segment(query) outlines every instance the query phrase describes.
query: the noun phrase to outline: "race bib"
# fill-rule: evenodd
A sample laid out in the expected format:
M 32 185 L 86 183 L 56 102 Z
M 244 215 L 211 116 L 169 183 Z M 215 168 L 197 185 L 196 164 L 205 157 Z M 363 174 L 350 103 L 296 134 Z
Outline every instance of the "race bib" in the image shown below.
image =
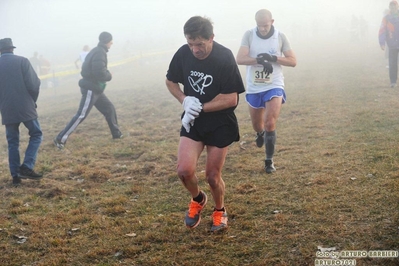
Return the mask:
M 273 79 L 272 80 L 273 74 L 271 74 L 267 75 L 263 70 L 263 66 L 254 65 L 252 66 L 251 67 L 251 79 L 253 84 L 256 85 L 264 85 L 271 84 Z

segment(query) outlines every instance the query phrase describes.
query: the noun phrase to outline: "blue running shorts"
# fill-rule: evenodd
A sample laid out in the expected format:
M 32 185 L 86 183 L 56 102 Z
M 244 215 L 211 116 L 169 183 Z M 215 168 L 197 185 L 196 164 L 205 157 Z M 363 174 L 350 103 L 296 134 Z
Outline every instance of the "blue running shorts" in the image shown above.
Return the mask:
M 284 90 L 279 88 L 275 88 L 277 89 L 273 89 L 266 91 L 262 92 L 253 94 L 246 94 L 246 102 L 253 108 L 259 109 L 260 108 L 265 108 L 265 103 L 276 97 L 281 97 L 282 99 L 282 103 L 286 103 L 286 95 Z

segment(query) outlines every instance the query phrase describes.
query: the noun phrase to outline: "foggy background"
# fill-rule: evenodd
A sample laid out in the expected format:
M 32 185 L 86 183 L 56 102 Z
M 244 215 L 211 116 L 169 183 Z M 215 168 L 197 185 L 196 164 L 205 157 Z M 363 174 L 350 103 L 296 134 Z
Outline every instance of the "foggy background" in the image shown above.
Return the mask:
M 329 46 L 352 43 L 356 45 L 369 47 L 373 52 L 380 53 L 377 36 L 384 10 L 388 8 L 389 0 L 338 0 L 334 1 L 316 0 L 282 0 L 266 1 L 250 0 L 246 1 L 208 0 L 197 1 L 179 0 L 116 0 L 110 1 L 92 0 L 0 0 L 0 38 L 11 37 L 17 48 L 14 53 L 30 58 L 35 51 L 50 61 L 52 66 L 73 64 L 85 44 L 92 48 L 97 45 L 99 32 L 108 31 L 113 35 L 114 44 L 109 53 L 110 60 L 119 56 L 129 56 L 147 52 L 175 50 L 186 42 L 183 33 L 183 25 L 191 16 L 198 15 L 210 17 L 214 24 L 215 40 L 231 49 L 235 54 L 238 49 L 244 32 L 255 26 L 254 14 L 258 9 L 267 8 L 273 13 L 275 27 L 287 35 L 296 54 L 322 46 L 328 51 Z M 359 22 L 363 23 L 361 37 L 353 38 L 351 33 Z

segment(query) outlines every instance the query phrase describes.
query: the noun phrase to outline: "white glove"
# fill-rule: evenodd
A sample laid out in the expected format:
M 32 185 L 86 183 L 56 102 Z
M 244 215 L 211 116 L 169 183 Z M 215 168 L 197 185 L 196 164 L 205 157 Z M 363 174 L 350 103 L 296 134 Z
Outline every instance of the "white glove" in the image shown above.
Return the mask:
M 182 104 L 185 112 L 186 113 L 190 114 L 191 116 L 198 117 L 202 109 L 202 105 L 198 98 L 191 96 L 186 96 L 184 99 Z
M 182 125 L 185 129 L 188 134 L 190 131 L 190 127 L 194 125 L 194 123 L 195 117 L 187 113 L 185 113 L 182 119 Z

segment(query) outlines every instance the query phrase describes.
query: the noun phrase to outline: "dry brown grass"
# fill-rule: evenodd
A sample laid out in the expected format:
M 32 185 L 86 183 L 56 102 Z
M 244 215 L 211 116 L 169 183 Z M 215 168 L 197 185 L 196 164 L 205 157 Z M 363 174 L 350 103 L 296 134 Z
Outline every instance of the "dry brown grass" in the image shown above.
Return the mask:
M 80 98 L 75 77 L 63 81 L 55 94 L 53 90 L 43 90 L 39 104 L 40 120 L 45 136 L 38 159 L 37 170 L 45 173 L 45 178 L 40 183 L 24 181 L 22 186 L 15 188 L 11 186 L 8 171 L 4 129 L 0 130 L 3 159 L 0 168 L 2 174 L 0 180 L 0 265 L 262 265 L 313 265 L 316 257 L 317 246 L 335 247 L 339 250 L 398 250 L 398 202 L 399 180 L 398 141 L 398 88 L 390 89 L 382 53 L 372 53 L 356 46 L 343 50 L 334 48 L 327 54 L 298 52 L 298 66 L 294 69 L 285 69 L 288 101 L 284 106 L 278 124 L 278 138 L 275 158 L 277 170 L 276 174 L 266 175 L 262 168 L 264 152 L 256 147 L 246 104 L 242 96 L 237 112 L 240 125 L 241 141 L 231 145 L 223 173 L 227 188 L 226 203 L 229 214 L 229 230 L 221 235 L 209 233 L 212 200 L 203 213 L 203 222 L 194 231 L 187 230 L 182 223 L 189 198 L 175 174 L 180 107 L 176 100 L 168 93 L 163 81 L 169 59 L 151 62 L 150 66 L 129 65 L 114 70 L 114 79 L 107 88 L 107 94 L 115 104 L 125 139 L 112 141 L 106 123 L 96 109 L 70 138 L 66 149 L 61 152 L 53 148 L 52 139 L 74 114 Z M 399 265 L 399 259 L 376 259 L 364 258 L 357 260 L 357 265 Z M 201 187 L 210 195 L 209 190 L 204 181 L 204 154 L 198 166 Z M 26 236 L 26 242 L 19 245 L 17 236 Z M 24 133 L 22 147 L 28 141 Z

